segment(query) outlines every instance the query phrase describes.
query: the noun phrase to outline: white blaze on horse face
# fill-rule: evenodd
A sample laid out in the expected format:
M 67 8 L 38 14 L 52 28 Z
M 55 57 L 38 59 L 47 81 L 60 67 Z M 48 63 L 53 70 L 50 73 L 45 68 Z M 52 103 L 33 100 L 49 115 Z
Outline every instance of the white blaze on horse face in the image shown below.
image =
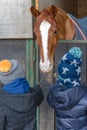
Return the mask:
M 43 54 L 44 52 L 43 56 L 44 54 L 44 61 L 43 63 L 41 58 L 40 60 L 40 69 L 45 72 L 50 71 L 52 68 L 52 66 L 48 57 L 48 32 L 51 26 L 52 25 L 48 22 L 44 20 L 44 22 L 43 20 L 40 26 L 40 29 L 42 40 Z

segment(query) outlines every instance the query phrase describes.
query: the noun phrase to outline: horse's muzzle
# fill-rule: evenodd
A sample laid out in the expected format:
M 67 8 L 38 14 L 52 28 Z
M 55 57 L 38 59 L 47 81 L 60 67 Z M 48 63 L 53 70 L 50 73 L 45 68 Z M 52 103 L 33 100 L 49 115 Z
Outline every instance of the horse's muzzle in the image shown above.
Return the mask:
M 50 72 L 52 69 L 53 68 L 52 64 L 48 61 L 44 62 L 40 61 L 40 70 L 45 73 L 48 72 Z

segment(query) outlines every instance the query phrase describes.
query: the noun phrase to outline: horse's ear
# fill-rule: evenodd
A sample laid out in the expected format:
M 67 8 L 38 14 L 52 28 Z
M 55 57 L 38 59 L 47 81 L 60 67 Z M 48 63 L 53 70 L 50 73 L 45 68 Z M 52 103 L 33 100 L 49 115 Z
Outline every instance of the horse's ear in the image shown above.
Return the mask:
M 34 17 L 36 17 L 40 15 L 40 13 L 36 8 L 32 6 L 30 9 L 31 13 Z
M 72 40 L 75 34 L 75 29 L 73 24 L 71 20 L 67 18 L 66 22 L 65 23 L 65 29 L 66 31 L 65 36 L 65 40 Z
M 56 6 L 52 5 L 51 4 L 51 8 L 50 11 L 53 16 L 54 17 L 55 17 L 57 13 L 57 9 Z

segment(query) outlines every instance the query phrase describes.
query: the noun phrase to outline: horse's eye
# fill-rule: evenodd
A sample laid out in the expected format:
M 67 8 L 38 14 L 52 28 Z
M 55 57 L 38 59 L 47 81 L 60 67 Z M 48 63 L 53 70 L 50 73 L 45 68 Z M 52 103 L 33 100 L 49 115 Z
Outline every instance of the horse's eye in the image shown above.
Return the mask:
M 54 34 L 57 34 L 57 30 L 54 30 Z

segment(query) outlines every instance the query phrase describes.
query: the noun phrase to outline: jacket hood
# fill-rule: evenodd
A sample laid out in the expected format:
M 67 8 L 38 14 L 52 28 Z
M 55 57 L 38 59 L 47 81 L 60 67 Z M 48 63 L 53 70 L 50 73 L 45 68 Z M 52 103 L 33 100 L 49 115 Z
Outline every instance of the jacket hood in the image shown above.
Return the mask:
M 33 91 L 31 87 L 29 87 L 29 92 L 20 94 L 13 94 L 8 92 L 1 88 L 0 89 L 0 101 L 5 105 L 9 107 L 9 108 L 19 112 L 26 112 L 30 110 L 28 109 L 31 109 L 33 107 L 34 103 L 35 102 L 32 100 L 36 100 L 33 98 L 36 93 L 34 90 Z M 21 83 L 20 83 L 23 88 L 25 84 L 22 84 L 25 82 L 23 82 Z M 19 84 L 15 84 L 15 85 L 14 89 L 16 86 L 16 85 L 20 84 L 19 83 L 20 82 L 22 81 L 18 81 L 18 83 Z M 26 80 L 25 83 L 27 82 Z
M 77 87 L 79 86 L 75 87 L 74 87 L 64 90 L 65 87 L 64 86 L 60 86 L 57 84 L 51 87 L 49 92 L 48 95 L 47 99 L 49 104 L 50 104 L 56 108 L 62 109 L 66 109 L 68 108 L 66 107 L 71 108 L 81 100 L 87 91 L 86 87 L 84 85 Z

